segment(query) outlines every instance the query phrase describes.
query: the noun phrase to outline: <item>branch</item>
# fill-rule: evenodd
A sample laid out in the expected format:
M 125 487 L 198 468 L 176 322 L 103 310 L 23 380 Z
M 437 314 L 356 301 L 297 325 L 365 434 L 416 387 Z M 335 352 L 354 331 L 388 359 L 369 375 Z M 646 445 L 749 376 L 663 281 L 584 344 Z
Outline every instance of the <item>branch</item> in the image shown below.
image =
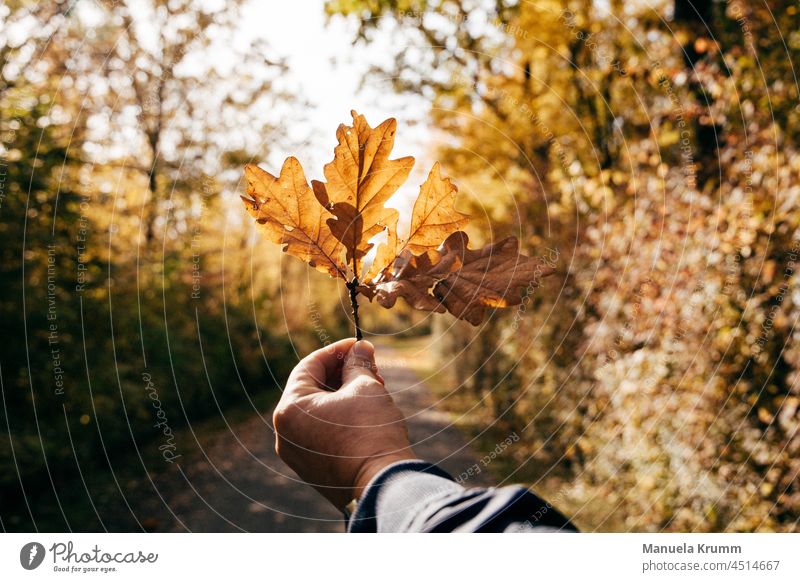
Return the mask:
M 358 342 L 364 338 L 360 326 L 358 310 L 357 291 L 359 281 L 357 277 L 355 277 L 350 281 L 345 284 L 349 291 L 355 330 L 355 336 Z

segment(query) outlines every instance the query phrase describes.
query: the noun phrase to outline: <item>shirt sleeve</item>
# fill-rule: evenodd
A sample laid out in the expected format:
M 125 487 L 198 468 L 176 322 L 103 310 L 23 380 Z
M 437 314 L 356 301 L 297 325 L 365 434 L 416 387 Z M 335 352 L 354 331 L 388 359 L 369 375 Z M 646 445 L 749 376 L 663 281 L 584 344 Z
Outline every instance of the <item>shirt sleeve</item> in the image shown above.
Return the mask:
M 371 480 L 349 520 L 348 531 L 352 533 L 387 532 L 516 532 L 578 531 L 567 519 L 549 504 L 525 488 L 518 486 L 495 488 L 465 488 L 454 481 L 451 476 L 433 464 L 414 460 L 395 463 L 385 468 Z

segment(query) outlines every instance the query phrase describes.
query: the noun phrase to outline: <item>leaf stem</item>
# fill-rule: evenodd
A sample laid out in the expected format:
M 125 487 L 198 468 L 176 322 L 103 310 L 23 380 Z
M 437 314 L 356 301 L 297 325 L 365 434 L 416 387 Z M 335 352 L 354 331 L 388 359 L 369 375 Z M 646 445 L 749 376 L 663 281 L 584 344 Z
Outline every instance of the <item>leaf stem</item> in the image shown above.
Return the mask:
M 363 340 L 363 336 L 359 320 L 357 294 L 357 290 L 359 283 L 358 277 L 354 277 L 351 282 L 346 282 L 346 286 L 349 291 L 355 330 L 355 336 L 357 341 Z

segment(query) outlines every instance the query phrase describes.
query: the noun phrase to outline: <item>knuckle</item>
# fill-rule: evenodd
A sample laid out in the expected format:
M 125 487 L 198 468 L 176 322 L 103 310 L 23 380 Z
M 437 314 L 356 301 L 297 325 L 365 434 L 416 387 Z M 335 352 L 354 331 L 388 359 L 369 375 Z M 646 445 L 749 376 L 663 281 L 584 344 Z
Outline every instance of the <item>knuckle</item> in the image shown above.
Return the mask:
M 281 405 L 279 404 L 273 412 L 273 425 L 276 433 L 281 433 L 286 431 L 291 425 L 295 416 L 294 406 Z

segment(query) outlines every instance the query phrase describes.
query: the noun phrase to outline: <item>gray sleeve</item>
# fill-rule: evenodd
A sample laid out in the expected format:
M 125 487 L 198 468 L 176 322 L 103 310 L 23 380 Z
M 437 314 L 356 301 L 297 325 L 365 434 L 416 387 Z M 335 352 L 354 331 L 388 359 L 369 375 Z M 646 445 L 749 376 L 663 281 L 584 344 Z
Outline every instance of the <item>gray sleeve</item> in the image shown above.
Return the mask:
M 401 461 L 386 468 L 371 480 L 349 521 L 348 531 L 353 533 L 374 532 L 521 532 L 576 531 L 566 518 L 545 501 L 523 487 L 513 486 L 486 489 L 480 488 L 467 489 L 458 484 L 446 473 L 434 465 L 421 461 Z

